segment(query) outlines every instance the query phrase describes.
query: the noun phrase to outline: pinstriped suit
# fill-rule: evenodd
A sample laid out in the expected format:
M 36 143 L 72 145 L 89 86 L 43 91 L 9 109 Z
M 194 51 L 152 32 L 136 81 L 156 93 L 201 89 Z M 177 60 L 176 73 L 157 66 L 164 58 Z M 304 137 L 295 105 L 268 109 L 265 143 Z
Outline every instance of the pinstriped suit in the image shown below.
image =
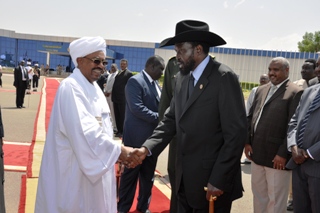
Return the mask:
M 293 199 L 300 202 L 294 202 L 294 210 L 297 212 L 320 212 L 320 189 L 319 191 L 320 183 L 320 130 L 319 132 L 320 124 L 320 104 L 319 102 L 315 109 L 311 113 L 306 126 L 302 143 L 302 148 L 309 151 L 309 152 L 314 159 L 308 159 L 301 165 L 297 166 L 291 158 L 286 167 L 293 169 Z M 297 138 L 297 132 L 299 132 L 302 122 L 312 101 L 320 89 L 320 84 L 307 88 L 304 92 L 301 98 L 300 103 L 296 111 L 289 124 L 288 135 L 288 148 L 296 144 Z
M 153 134 L 143 145 L 151 150 L 152 154 L 157 156 L 162 151 L 176 134 L 177 140 L 177 146 L 175 172 L 175 195 L 183 188 L 186 196 L 178 198 L 186 200 L 193 209 L 208 211 L 208 203 L 206 199 L 206 193 L 202 188 L 209 183 L 225 192 L 219 197 L 215 203 L 215 209 L 222 208 L 234 200 L 242 196 L 242 190 L 240 160 L 246 136 L 246 114 L 244 106 L 244 101 L 237 77 L 230 68 L 212 59 L 211 58 L 194 88 L 192 95 L 187 100 L 187 92 L 189 77 L 177 74 L 176 86 L 174 92 L 174 96 L 171 102 L 170 110 L 166 112 L 164 118 L 155 130 Z

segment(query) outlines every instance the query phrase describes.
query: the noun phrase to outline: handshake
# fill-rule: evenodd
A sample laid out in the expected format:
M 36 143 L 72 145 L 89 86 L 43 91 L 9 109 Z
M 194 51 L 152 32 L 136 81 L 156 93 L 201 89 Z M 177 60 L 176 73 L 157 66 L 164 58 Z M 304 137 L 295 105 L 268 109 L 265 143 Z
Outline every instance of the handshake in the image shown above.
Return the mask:
M 142 164 L 142 162 L 146 157 L 149 153 L 148 149 L 144 147 L 138 148 L 134 148 L 121 145 L 121 153 L 119 157 L 118 162 L 122 163 L 123 164 L 128 168 L 133 168 L 140 164 Z

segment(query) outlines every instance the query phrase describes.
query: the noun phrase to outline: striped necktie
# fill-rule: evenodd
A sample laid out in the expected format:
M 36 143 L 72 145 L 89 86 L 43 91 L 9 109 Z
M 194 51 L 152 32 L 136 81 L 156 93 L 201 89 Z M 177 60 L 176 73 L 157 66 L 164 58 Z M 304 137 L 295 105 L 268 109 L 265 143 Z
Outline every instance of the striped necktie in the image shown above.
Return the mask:
M 304 118 L 300 127 L 298 136 L 297 143 L 298 147 L 302 147 L 303 138 L 307 122 L 309 117 L 311 113 L 315 108 L 319 102 L 320 100 L 320 89 L 317 94 L 311 103 L 307 112 Z

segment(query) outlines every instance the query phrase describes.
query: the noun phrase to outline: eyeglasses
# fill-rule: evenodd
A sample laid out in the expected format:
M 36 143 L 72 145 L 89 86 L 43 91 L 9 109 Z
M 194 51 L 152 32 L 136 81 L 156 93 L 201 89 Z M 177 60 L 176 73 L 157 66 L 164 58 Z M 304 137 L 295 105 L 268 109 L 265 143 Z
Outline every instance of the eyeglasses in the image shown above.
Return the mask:
M 107 61 L 99 58 L 95 58 L 91 59 L 92 58 L 83 57 L 83 58 L 91 60 L 94 64 L 99 65 L 100 65 L 102 62 L 103 66 L 105 66 L 109 63 Z

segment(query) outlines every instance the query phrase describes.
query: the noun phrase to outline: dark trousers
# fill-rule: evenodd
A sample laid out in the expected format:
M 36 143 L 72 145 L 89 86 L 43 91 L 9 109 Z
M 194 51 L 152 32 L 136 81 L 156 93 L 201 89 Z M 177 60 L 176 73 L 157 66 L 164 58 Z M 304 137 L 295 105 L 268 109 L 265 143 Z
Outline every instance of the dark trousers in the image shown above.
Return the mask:
M 123 173 L 120 178 L 119 198 L 118 207 L 118 211 L 125 212 L 129 212 L 132 205 L 136 190 L 137 183 L 139 179 L 139 191 L 137 207 L 140 211 L 144 211 L 148 209 L 150 204 L 152 187 L 153 187 L 154 177 L 154 173 L 157 161 L 153 156 L 148 156 L 142 163 L 142 164 L 132 169 L 125 168 Z
M 183 180 L 181 180 L 181 184 L 178 193 L 178 208 L 177 213 L 208 213 L 209 211 L 209 200 L 207 205 L 200 209 L 196 209 L 190 206 L 187 199 L 185 189 L 184 187 Z M 225 193 L 217 199 L 214 204 L 214 212 L 217 213 L 230 213 L 232 204 L 231 195 L 230 193 Z
M 118 131 L 118 133 L 123 134 L 123 128 L 125 116 L 125 105 L 126 107 L 125 103 L 115 103 L 114 101 L 113 105 L 114 103 L 114 112 L 115 116 L 116 124 Z
M 318 213 L 320 212 L 320 189 L 319 191 L 320 183 L 320 178 L 309 176 L 304 170 L 304 169 L 303 165 L 301 165 L 292 170 L 292 178 L 293 196 L 293 200 L 294 200 L 293 204 L 294 212 L 301 213 L 307 212 Z M 314 168 L 317 169 L 319 168 Z
M 4 191 L 4 166 L 3 157 L 4 153 L 3 152 L 2 146 L 0 143 L 0 156 L 1 154 L 0 159 L 0 213 L 4 213 L 5 212 L 5 208 Z M 1 138 L 0 141 L 1 143 Z
M 25 92 L 27 88 L 27 82 L 23 82 L 23 83 L 17 86 L 16 89 L 16 106 L 19 107 L 21 106 L 22 107 L 24 102 Z
M 35 75 L 34 74 L 32 82 L 33 84 L 33 88 L 37 88 L 38 87 L 38 83 L 39 77 Z
M 177 144 L 176 137 L 174 137 L 170 143 L 169 148 L 168 159 L 168 163 L 167 167 L 171 189 L 170 207 L 170 213 L 177 213 L 177 199 L 175 183 L 176 182 L 175 173 L 175 166 L 177 150 Z

